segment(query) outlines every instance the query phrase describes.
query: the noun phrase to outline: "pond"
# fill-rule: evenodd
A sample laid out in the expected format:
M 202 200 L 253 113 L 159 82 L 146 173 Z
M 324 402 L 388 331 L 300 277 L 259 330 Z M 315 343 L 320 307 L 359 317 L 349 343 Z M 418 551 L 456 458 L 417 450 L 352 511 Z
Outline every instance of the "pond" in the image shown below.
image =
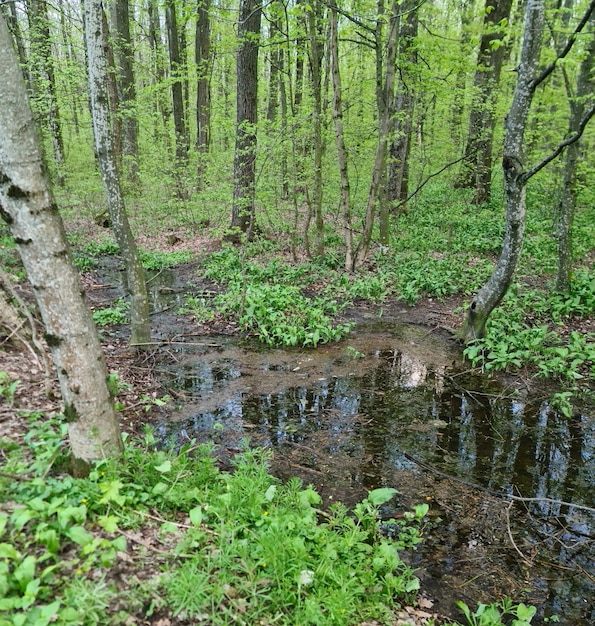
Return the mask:
M 387 520 L 422 501 L 430 505 L 423 542 L 416 552 L 407 556 L 439 612 L 459 618 L 453 602 L 460 599 L 471 605 L 508 596 L 538 605 L 538 622 L 557 614 L 565 625 L 595 624 L 595 517 L 591 509 L 595 506 L 595 418 L 584 411 L 567 420 L 556 412 L 545 397 L 535 396 L 518 384 L 506 386 L 468 372 L 452 342 L 418 326 L 376 323 L 358 326 L 344 342 L 311 350 L 267 350 L 222 337 L 172 352 L 172 363 L 164 370 L 165 381 L 179 402 L 180 410 L 158 425 L 159 438 L 168 445 L 180 445 L 189 440 L 215 441 L 218 456 L 225 465 L 249 438 L 250 444 L 273 449 L 272 471 L 282 479 L 297 475 L 317 488 L 327 505 L 339 500 L 350 506 L 381 485 L 397 488 L 398 494 L 381 513 Z

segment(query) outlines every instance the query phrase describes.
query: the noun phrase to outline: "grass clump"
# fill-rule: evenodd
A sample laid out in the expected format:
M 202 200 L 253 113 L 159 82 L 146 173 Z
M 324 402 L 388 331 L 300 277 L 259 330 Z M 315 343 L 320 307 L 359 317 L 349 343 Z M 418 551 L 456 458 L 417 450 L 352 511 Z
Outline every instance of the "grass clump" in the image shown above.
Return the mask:
M 269 452 L 247 448 L 236 457 L 233 473 L 218 471 L 210 446 L 187 446 L 177 451 L 156 449 L 151 432 L 137 446 L 127 442 L 123 458 L 98 462 L 86 479 L 76 479 L 60 471 L 66 460 L 66 423 L 34 413 L 29 418 L 26 446 L 11 446 L 2 441 L 4 463 L 0 467 L 0 625 L 55 623 L 85 625 L 129 623 L 131 619 L 145 619 L 157 611 L 174 619 L 213 624 L 252 623 L 349 625 L 371 618 L 384 625 L 394 622 L 393 609 L 403 602 L 412 600 L 420 583 L 398 553 L 420 542 L 420 525 L 428 507 L 422 504 L 400 521 L 393 540 L 380 534 L 378 507 L 396 494 L 394 489 L 377 489 L 351 511 L 337 503 L 328 513 L 319 510 L 321 496 L 295 478 L 283 484 L 268 473 Z M 137 548 L 150 543 L 152 537 L 159 537 L 159 558 L 149 549 Z M 134 559 L 130 559 L 132 530 L 139 540 Z M 120 578 L 121 563 L 127 563 L 128 575 Z

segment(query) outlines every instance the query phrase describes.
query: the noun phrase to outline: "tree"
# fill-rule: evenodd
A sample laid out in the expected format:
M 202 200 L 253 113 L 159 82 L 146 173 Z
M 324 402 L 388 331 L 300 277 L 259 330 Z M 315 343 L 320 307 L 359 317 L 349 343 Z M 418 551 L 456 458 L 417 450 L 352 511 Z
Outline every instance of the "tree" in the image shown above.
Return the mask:
M 202 178 L 204 171 L 204 157 L 208 152 L 210 144 L 210 114 L 211 110 L 210 99 L 211 48 L 211 33 L 209 12 L 210 8 L 210 0 L 199 0 L 197 8 L 196 38 L 195 43 L 195 61 L 197 69 L 197 132 L 196 149 L 199 155 L 198 174 L 199 183 Z
M 47 7 L 45 0 L 30 0 L 28 4 L 31 42 L 31 52 L 30 56 L 36 107 L 46 124 L 52 144 L 57 173 L 57 181 L 61 186 L 64 182 L 64 152 L 61 123 L 57 104 L 54 65 L 51 47 L 50 25 Z
M 468 134 L 462 171 L 457 182 L 459 187 L 475 187 L 474 203 L 481 204 L 489 201 L 490 197 L 493 137 L 495 125 L 495 110 L 502 67 L 507 47 L 504 40 L 512 6 L 512 0 L 488 0 L 485 7 L 483 28 L 474 80 L 474 89 L 472 106 L 469 117 Z
M 77 272 L 71 261 L 63 227 L 44 169 L 41 148 L 22 75 L 3 14 L 0 12 L 0 166 L 0 213 L 10 228 L 31 284 L 45 328 L 45 337 L 51 351 L 61 390 L 76 473 L 83 473 L 90 462 L 122 451 L 122 443 L 116 414 L 107 383 L 108 377 L 99 341 Z
M 112 35 L 114 42 L 118 97 L 118 113 L 122 119 L 122 154 L 127 169 L 133 182 L 138 182 L 139 171 L 138 158 L 138 115 L 136 111 L 136 93 L 133 62 L 133 52 L 130 31 L 129 0 L 116 0 L 111 6 Z
M 85 32 L 88 67 L 90 99 L 96 153 L 106 193 L 109 212 L 114 232 L 126 269 L 128 290 L 131 297 L 131 331 L 130 344 L 143 346 L 150 342 L 149 310 L 148 295 L 142 266 L 125 208 L 114 144 L 114 134 L 111 122 L 111 114 L 109 106 L 107 58 L 106 50 L 108 43 L 106 28 L 107 23 L 101 0 L 84 0 L 85 20 Z
M 169 48 L 169 52 L 171 76 L 172 106 L 174 123 L 175 139 L 176 171 L 176 176 L 178 180 L 178 195 L 183 196 L 182 183 L 180 176 L 180 170 L 186 166 L 188 159 L 189 144 L 187 131 L 186 112 L 184 101 L 184 89 L 183 63 L 180 47 L 180 39 L 178 27 L 177 8 L 174 0 L 166 0 L 166 20 Z
M 591 1 L 579 24 L 556 59 L 541 72 L 537 71 L 542 44 L 545 16 L 544 0 L 527 0 L 525 11 L 524 31 L 519 64 L 517 71 L 518 77 L 512 103 L 507 116 L 502 164 L 504 175 L 506 206 L 506 227 L 502 251 L 491 276 L 473 299 L 468 309 L 461 333 L 463 340 L 471 340 L 483 337 L 487 319 L 506 293 L 511 283 L 522 249 L 526 218 L 526 187 L 528 180 L 560 154 L 570 145 L 579 139 L 587 123 L 595 113 L 595 107 L 591 107 L 582 117 L 576 133 L 559 144 L 557 148 L 531 169 L 526 168 L 524 162 L 524 136 L 532 100 L 536 89 L 553 71 L 558 61 L 566 56 L 595 9 L 595 0 Z
M 580 154 L 580 143 L 576 141 L 569 145 L 566 151 L 562 185 L 562 193 L 558 207 L 557 222 L 558 262 L 556 288 L 561 291 L 568 291 L 570 284 L 570 277 L 572 266 L 572 253 L 571 238 L 572 226 L 577 194 L 576 183 L 577 171 Z M 571 110 L 567 136 L 571 137 L 580 132 L 589 109 L 593 107 L 595 87 L 595 21 L 592 14 L 591 19 L 591 38 L 580 66 L 574 93 L 570 100 L 570 106 Z
M 261 0 L 240 0 L 238 23 L 237 79 L 236 106 L 236 136 L 234 166 L 234 187 L 230 238 L 237 241 L 240 233 L 245 234 L 249 240 L 253 237 L 255 225 L 255 214 L 254 195 L 257 136 L 256 130 L 258 101 L 258 60 L 262 7 Z

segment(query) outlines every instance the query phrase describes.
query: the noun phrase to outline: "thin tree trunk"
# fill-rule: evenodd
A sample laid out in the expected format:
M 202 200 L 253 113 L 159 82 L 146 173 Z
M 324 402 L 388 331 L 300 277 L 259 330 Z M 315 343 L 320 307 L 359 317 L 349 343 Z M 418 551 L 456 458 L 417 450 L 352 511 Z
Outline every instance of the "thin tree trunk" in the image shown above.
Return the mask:
M 170 68 L 171 74 L 170 78 L 171 84 L 175 140 L 176 168 L 176 177 L 178 181 L 178 196 L 184 196 L 182 180 L 183 176 L 182 172 L 187 164 L 189 147 L 187 139 L 187 135 L 184 100 L 183 65 L 181 56 L 176 4 L 174 0 L 166 0 L 166 19 L 169 47 Z
M 398 65 L 399 77 L 392 121 L 393 128 L 392 139 L 389 149 L 389 162 L 387 188 L 387 196 L 390 204 L 404 199 L 408 196 L 407 189 L 408 158 L 410 151 L 411 136 L 413 124 L 413 114 L 415 102 L 415 66 L 417 62 L 417 51 L 415 47 L 415 38 L 417 37 L 418 21 L 416 6 L 401 5 L 399 10 L 404 11 L 407 7 L 414 10 L 401 18 L 398 46 L 399 60 Z M 402 210 L 407 210 L 403 205 Z
M 566 152 L 562 186 L 562 194 L 559 203 L 556 228 L 558 249 L 558 262 L 556 288 L 560 291 L 568 291 L 570 286 L 570 279 L 573 261 L 571 240 L 572 226 L 577 194 L 576 185 L 576 178 L 581 146 L 580 142 L 576 141 L 568 147 Z M 591 40 L 581 63 L 574 96 L 570 101 L 571 111 L 567 136 L 570 136 L 578 132 L 586 111 L 588 103 L 592 105 L 594 99 L 595 83 L 594 69 L 595 65 L 595 36 L 591 33 Z M 595 20 L 591 17 L 591 31 L 595 30 Z
M 0 11 L 0 150 L 0 214 L 9 225 L 23 262 L 41 314 L 60 385 L 76 473 L 84 473 L 91 461 L 122 452 L 122 444 L 117 417 L 107 384 L 108 376 L 99 341 L 77 272 L 71 261 L 60 216 L 44 173 L 42 154 L 21 71 L 12 46 L 12 42 L 4 17 Z
M 361 266 L 367 258 L 371 242 L 376 210 L 376 205 L 379 198 L 381 182 L 386 176 L 385 168 L 390 126 L 390 114 L 392 110 L 392 100 L 394 96 L 395 64 L 397 35 L 398 29 L 396 0 L 392 1 L 389 24 L 389 33 L 386 46 L 386 73 L 383 81 L 382 76 L 382 68 L 379 74 L 377 66 L 377 103 L 379 111 L 379 129 L 378 142 L 366 209 L 366 213 L 363 231 L 353 259 L 353 271 Z M 382 56 L 377 54 L 377 65 L 382 64 Z M 382 49 L 382 40 L 377 40 L 376 47 Z M 381 13 L 379 13 L 379 23 L 381 20 Z
M 324 219 L 322 209 L 323 190 L 322 185 L 322 161 L 324 150 L 322 138 L 322 92 L 321 71 L 324 46 L 321 33 L 321 25 L 323 13 L 323 5 L 317 0 L 308 14 L 308 24 L 310 47 L 310 69 L 313 98 L 312 109 L 314 164 L 314 185 L 312 203 L 315 222 L 315 235 L 314 252 L 316 256 L 324 256 Z
M 255 207 L 254 202 L 255 168 L 257 141 L 257 134 L 256 130 L 258 101 L 258 60 L 262 7 L 261 0 L 241 0 L 239 11 L 238 30 L 239 46 L 237 56 L 237 122 L 234 167 L 234 188 L 230 239 L 236 241 L 244 234 L 249 240 L 253 237 L 255 225 Z
M 168 129 L 171 112 L 169 103 L 165 93 L 164 81 L 165 77 L 165 65 L 158 4 L 156 0 L 148 0 L 149 39 L 149 43 L 152 53 L 152 63 L 155 80 L 154 98 L 155 110 L 156 114 L 161 118 L 162 125 L 161 129 L 157 118 L 155 121 L 155 139 L 161 138 L 164 129 Z
M 95 145 L 98 161 L 106 192 L 108 206 L 113 229 L 126 268 L 128 289 L 131 297 L 131 333 L 130 344 L 135 345 L 145 345 L 150 342 L 149 305 L 144 273 L 125 209 L 116 156 L 114 152 L 114 137 L 110 119 L 109 100 L 107 89 L 107 40 L 105 30 L 106 18 L 102 8 L 101 0 L 84 0 L 85 16 L 85 32 L 88 61 L 89 85 Z
M 205 169 L 205 158 L 209 150 L 210 142 L 210 116 L 211 112 L 210 97 L 211 53 L 211 30 L 209 13 L 211 4 L 209 0 L 199 0 L 197 11 L 198 17 L 196 26 L 195 59 L 197 70 L 197 135 L 196 148 L 198 155 L 198 179 L 200 187 Z
M 535 88 L 544 27 L 544 0 L 527 0 L 525 11 L 524 32 L 516 87 L 512 103 L 506 119 L 506 125 L 503 158 L 506 204 L 506 227 L 502 251 L 492 274 L 470 304 L 461 333 L 463 340 L 471 340 L 482 337 L 485 333 L 485 324 L 490 314 L 503 298 L 511 283 L 521 253 L 525 228 L 525 196 L 527 179 L 524 164 L 523 145 L 526 126 Z
M 336 7 L 332 6 L 330 14 L 330 45 L 331 67 L 333 86 L 333 110 L 340 176 L 342 216 L 345 246 L 345 269 L 350 272 L 353 268 L 353 259 L 354 251 L 352 226 L 351 222 L 350 187 L 348 171 L 347 154 L 344 141 L 341 84 L 339 64 L 338 39 L 338 24 Z

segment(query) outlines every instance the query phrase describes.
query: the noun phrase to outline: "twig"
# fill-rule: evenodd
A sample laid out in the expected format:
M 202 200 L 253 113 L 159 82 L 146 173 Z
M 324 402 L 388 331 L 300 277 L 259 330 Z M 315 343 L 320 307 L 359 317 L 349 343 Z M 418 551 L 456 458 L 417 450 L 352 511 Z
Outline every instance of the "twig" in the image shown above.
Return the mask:
M 544 497 L 523 497 L 492 490 L 481 485 L 458 478 L 445 473 L 403 451 L 403 455 L 409 460 L 421 467 L 451 481 L 459 483 L 473 489 L 483 491 L 495 497 L 521 502 L 545 502 L 551 504 L 560 505 L 595 513 L 595 508 L 570 502 Z
M 511 501 L 505 511 L 506 513 L 506 523 L 508 536 L 511 543 L 516 552 L 517 552 L 525 564 L 532 567 L 532 562 L 526 557 L 518 547 L 515 542 L 512 533 L 510 523 L 510 517 L 509 513 L 513 503 Z

